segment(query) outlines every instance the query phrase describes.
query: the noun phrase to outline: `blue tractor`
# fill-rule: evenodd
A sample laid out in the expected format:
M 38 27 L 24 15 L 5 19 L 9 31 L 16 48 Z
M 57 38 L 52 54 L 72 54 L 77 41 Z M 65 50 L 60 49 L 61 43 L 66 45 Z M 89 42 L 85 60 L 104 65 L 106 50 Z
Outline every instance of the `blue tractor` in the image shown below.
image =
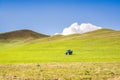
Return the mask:
M 67 50 L 65 54 L 68 55 L 72 55 L 73 51 L 69 49 L 70 50 Z

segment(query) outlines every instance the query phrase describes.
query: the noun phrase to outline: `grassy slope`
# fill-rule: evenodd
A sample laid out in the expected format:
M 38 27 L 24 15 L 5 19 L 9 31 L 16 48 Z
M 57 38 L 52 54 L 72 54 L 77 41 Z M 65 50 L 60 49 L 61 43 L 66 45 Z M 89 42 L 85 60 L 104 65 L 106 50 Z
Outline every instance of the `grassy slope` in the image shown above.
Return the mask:
M 49 37 L 49 35 L 47 35 L 35 32 L 36 31 L 28 30 L 15 30 L 17 31 L 13 31 L 4 33 L 0 33 L 0 42 L 5 43 L 14 43 L 24 41 L 29 42 L 27 41 L 31 41 L 31 40 L 40 38 L 41 39 L 42 38 Z
M 116 31 L 104 29 L 96 31 L 94 31 L 89 33 L 83 34 L 82 35 L 78 34 L 66 36 L 54 36 L 46 38 L 40 39 L 35 40 L 28 43 L 26 43 L 18 45 L 20 43 L 16 44 L 10 44 L 3 48 L 4 47 L 0 47 L 0 63 L 31 63 L 48 62 L 120 62 L 120 31 Z M 74 51 L 74 55 L 68 56 L 67 56 L 64 54 L 67 49 L 71 49 Z

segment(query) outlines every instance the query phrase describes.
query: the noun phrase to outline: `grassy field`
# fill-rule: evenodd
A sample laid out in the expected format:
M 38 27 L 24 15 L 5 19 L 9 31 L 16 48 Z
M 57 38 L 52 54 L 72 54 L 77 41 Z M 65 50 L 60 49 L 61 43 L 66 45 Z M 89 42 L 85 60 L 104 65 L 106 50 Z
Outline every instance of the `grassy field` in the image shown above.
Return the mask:
M 120 64 L 118 63 L 82 63 L 78 62 L 80 63 L 74 62 L 75 63 L 71 62 L 73 63 L 48 63 L 32 64 L 3 64 L 5 65 L 1 64 L 0 67 L 0 80 L 120 80 Z
M 116 31 L 103 29 L 101 30 L 92 32 L 80 35 L 81 34 L 77 34 L 66 36 L 58 35 L 45 38 L 32 40 L 20 39 L 9 39 L 5 41 L 4 40 L 0 40 L 0 80 L 120 80 L 120 31 Z M 73 55 L 65 55 L 65 51 L 68 49 L 72 49 L 73 51 Z
M 14 43 L 13 42 L 7 43 L 1 43 L 0 50 L 0 63 L 28 63 L 53 62 L 120 62 L 120 32 L 109 30 L 104 30 L 100 31 L 97 31 L 81 35 L 60 36 L 55 36 L 47 38 L 39 39 L 31 41 L 18 42 Z M 68 49 L 72 49 L 73 51 L 73 55 L 67 56 L 69 55 L 65 55 L 65 51 Z
M 24 63 L 45 62 L 87 62 L 110 62 L 108 61 L 119 62 L 120 60 L 120 48 L 117 42 L 115 42 L 113 38 L 111 41 L 111 43 L 107 43 L 107 40 L 99 39 L 99 41 L 95 39 L 89 39 L 89 43 L 88 40 L 73 40 L 58 42 L 42 43 L 28 44 L 15 47 L 9 48 L 5 50 L 4 49 L 0 51 L 0 62 L 3 63 L 22 63 L 20 62 Z M 64 54 L 67 49 L 72 49 L 74 51 L 73 55 L 69 56 L 67 56 Z M 113 45 L 113 44 L 117 44 L 118 45 Z M 104 44 L 101 43 L 105 42 L 104 43 Z M 109 38 L 108 40 L 110 40 Z

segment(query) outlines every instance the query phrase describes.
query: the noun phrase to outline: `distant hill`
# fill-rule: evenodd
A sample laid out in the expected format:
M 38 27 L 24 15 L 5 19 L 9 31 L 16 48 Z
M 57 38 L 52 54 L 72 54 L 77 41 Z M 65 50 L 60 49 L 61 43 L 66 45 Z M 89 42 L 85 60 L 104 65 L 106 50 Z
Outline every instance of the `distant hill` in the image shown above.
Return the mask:
M 18 30 L 9 32 L 3 33 L 0 34 L 0 41 L 4 42 L 2 41 L 8 41 L 8 42 L 12 40 L 12 42 L 21 41 L 22 38 L 22 40 L 25 39 L 23 40 L 28 41 L 32 39 L 36 39 L 36 41 L 41 42 L 55 41 L 59 41 L 64 40 L 62 41 L 67 40 L 82 39 L 87 39 L 98 38 L 96 39 L 101 38 L 113 38 L 117 37 L 116 38 L 120 37 L 120 31 L 118 31 L 110 29 L 101 29 L 97 30 L 89 32 L 82 34 L 73 34 L 65 36 L 63 35 L 54 35 L 50 37 L 51 36 L 47 35 L 35 32 L 31 30 Z
M 15 30 L 17 31 L 13 31 L 4 33 L 0 33 L 0 39 L 6 40 L 13 39 L 33 39 L 40 38 L 49 37 L 49 35 L 47 35 L 35 32 L 36 31 L 28 30 Z
M 98 30 L 97 30 L 89 32 L 82 34 L 73 34 L 65 36 L 63 35 L 55 35 L 44 39 L 40 39 L 41 43 L 43 40 L 43 42 L 48 41 L 59 41 L 64 40 L 62 41 L 67 40 L 74 40 L 78 39 L 76 40 L 80 39 L 78 40 L 83 39 L 92 39 L 93 38 L 98 39 L 103 38 L 101 39 L 108 38 L 119 38 L 120 36 L 120 31 L 118 31 L 110 29 L 100 29 Z M 39 40 L 38 39 L 38 41 L 39 41 Z

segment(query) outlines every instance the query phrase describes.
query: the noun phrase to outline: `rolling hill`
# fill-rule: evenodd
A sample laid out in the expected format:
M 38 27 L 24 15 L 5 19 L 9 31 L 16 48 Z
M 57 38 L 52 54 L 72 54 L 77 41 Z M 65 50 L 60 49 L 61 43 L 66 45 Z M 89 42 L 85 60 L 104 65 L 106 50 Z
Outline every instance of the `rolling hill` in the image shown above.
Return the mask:
M 28 39 L 33 39 L 42 38 L 49 37 L 49 36 L 44 34 L 38 33 L 34 31 L 30 30 L 15 30 L 17 31 L 13 31 L 4 33 L 0 33 L 0 40 L 5 41 L 14 40 L 16 40 L 21 39 L 19 40 L 23 39 L 25 40 Z
M 10 44 L 4 47 L 0 47 L 0 63 L 32 63 L 49 62 L 120 62 L 120 31 L 118 31 L 107 29 L 101 29 L 91 32 L 90 32 L 83 34 L 76 34 L 65 36 L 61 35 L 57 35 L 49 37 L 43 38 L 38 38 L 34 40 L 23 43 L 18 44 L 8 43 Z M 73 51 L 73 55 L 69 56 L 67 56 L 64 54 L 67 49 L 72 49 Z
M 97 30 L 90 32 L 89 32 L 82 34 L 74 34 L 65 36 L 63 35 L 54 35 L 50 37 L 42 39 L 37 39 L 36 41 L 40 42 L 44 42 L 48 41 L 46 42 L 51 41 L 61 41 L 64 40 L 62 41 L 69 40 L 78 40 L 76 39 L 80 40 L 89 39 L 94 39 L 92 38 L 97 39 L 102 39 L 106 38 L 104 39 L 109 38 L 119 38 L 120 36 L 120 31 L 118 31 L 110 29 L 99 29 L 101 30 Z

